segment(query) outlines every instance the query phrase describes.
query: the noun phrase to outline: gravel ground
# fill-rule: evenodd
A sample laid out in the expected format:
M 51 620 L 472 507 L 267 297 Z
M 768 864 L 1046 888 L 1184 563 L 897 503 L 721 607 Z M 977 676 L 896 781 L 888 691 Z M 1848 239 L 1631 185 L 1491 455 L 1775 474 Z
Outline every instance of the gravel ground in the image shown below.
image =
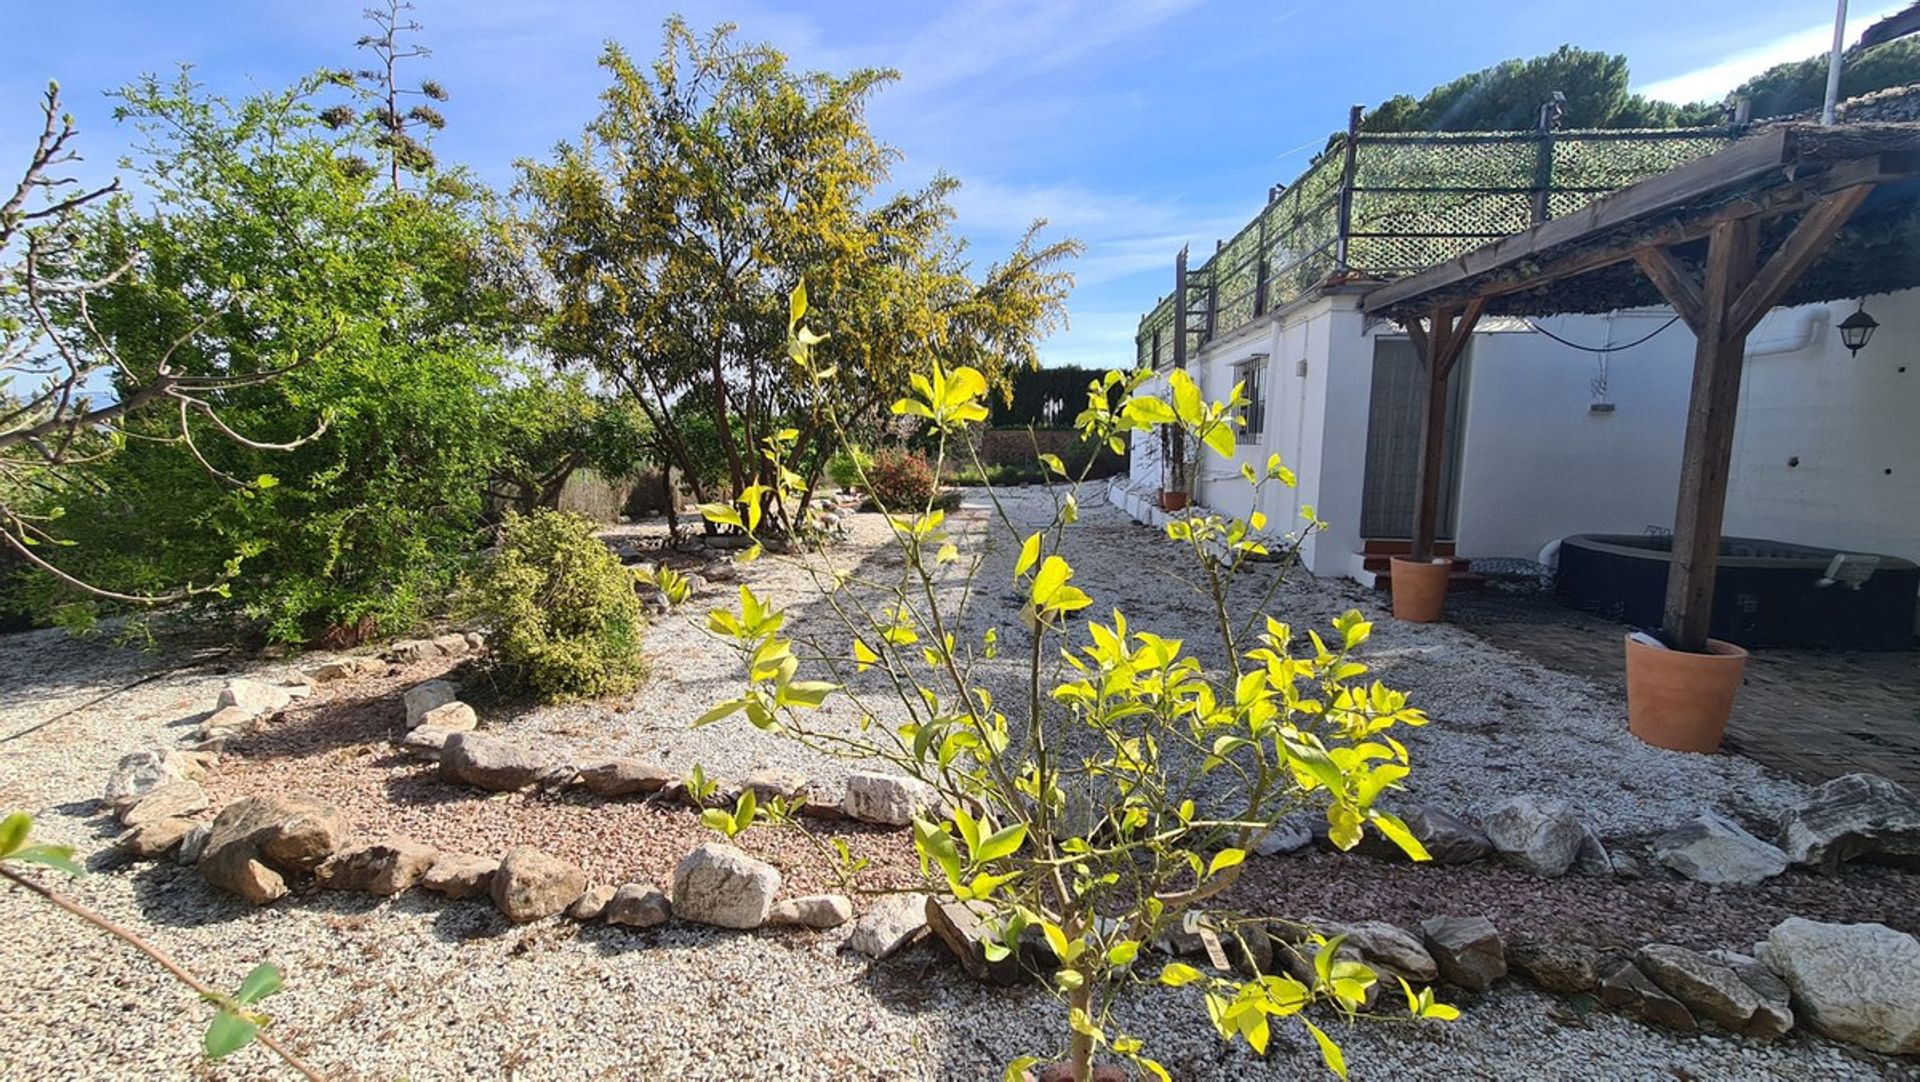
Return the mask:
M 150 654 L 39 632 L 0 639 L 0 807 L 33 811 L 43 839 L 79 845 L 97 872 L 69 888 L 74 896 L 134 928 L 225 987 L 267 958 L 289 971 L 288 989 L 271 1002 L 281 1037 L 337 1078 L 995 1078 L 1007 1057 L 1056 1048 L 1057 1009 L 1036 990 L 997 991 L 969 984 L 928 945 L 873 966 L 840 949 L 841 933 L 734 934 L 675 926 L 646 933 L 554 922 L 511 928 L 484 902 L 445 903 L 417 892 L 386 901 L 355 895 L 309 895 L 257 911 L 212 892 L 192 872 L 167 863 L 124 866 L 111 857 L 94 799 L 120 754 L 178 740 L 212 704 L 229 657 L 195 657 L 193 643 L 171 634 Z M 1575 679 L 1545 673 L 1450 627 L 1403 627 L 1380 621 L 1372 654 L 1384 679 L 1411 690 L 1437 721 L 1413 738 L 1415 798 L 1469 813 L 1522 790 L 1567 793 L 1606 834 L 1646 832 L 1715 805 L 1754 821 L 1768 819 L 1803 790 L 1738 759 L 1658 753 L 1628 738 L 1620 706 Z M 1766 1046 L 1729 1038 L 1671 1035 L 1513 987 L 1473 1004 L 1451 1025 L 1366 1024 L 1334 1030 L 1358 1079 L 1435 1075 L 1594 1078 L 1908 1078 L 1910 1065 L 1868 1057 L 1802 1034 Z M 0 891 L 8 908 L 0 962 L 14 993 L 0 1003 L 0 1078 L 238 1078 L 272 1077 L 275 1064 L 256 1048 L 212 1068 L 196 1059 L 203 1010 L 139 959 L 17 891 Z M 579 750 L 642 752 L 736 776 L 757 765 L 794 765 L 825 778 L 836 768 L 737 724 L 686 733 L 685 722 L 732 687 L 732 663 L 692 631 L 664 624 L 649 641 L 656 677 L 620 712 L 571 707 L 487 718 L 493 726 L 560 737 Z M 1207 656 L 1182 586 L 1164 574 L 1169 549 L 1086 493 L 1082 528 L 1067 552 L 1100 610 L 1119 603 L 1144 627 L 1179 628 Z M 1117 1012 L 1183 1080 L 1317 1075 L 1317 1057 L 1303 1032 L 1279 1028 L 1267 1062 L 1215 1039 L 1197 1000 L 1153 987 L 1124 995 Z M 651 838 L 679 839 L 673 815 L 637 804 L 618 811 L 512 797 L 472 802 L 491 811 L 450 813 L 491 830 L 540 829 L 536 844 L 563 846 L 556 824 L 591 823 L 598 842 L 581 856 L 609 875 L 661 873 Z M 391 695 L 418 674 L 405 672 L 355 691 L 373 703 L 334 734 L 288 732 L 223 766 L 214 787 L 286 782 L 291 762 L 334 784 L 322 761 L 362 781 L 417 772 L 372 752 Z M 1339 583 L 1290 585 L 1275 606 L 1302 625 L 1377 599 Z M 962 635 L 1012 623 L 1003 590 L 1011 546 L 998 539 Z M 772 559 L 742 569 L 749 582 L 798 603 L 796 628 L 824 627 L 792 568 Z M 1404 871 L 1379 864 L 1376 882 L 1338 897 L 1356 903 L 1378 889 L 1384 917 L 1406 920 Z M 862 515 L 844 555 L 879 573 L 877 522 Z M 431 837 L 440 801 L 421 783 L 409 807 L 410 828 Z M 237 670 L 272 678 L 292 671 L 292 662 L 248 661 Z M 1582 893 L 1540 901 L 1577 925 Z M 1014 494 L 1016 518 L 1038 517 L 1040 493 Z M 1319 856 L 1275 868 L 1321 870 Z M 1850 883 L 1872 905 L 1872 882 Z

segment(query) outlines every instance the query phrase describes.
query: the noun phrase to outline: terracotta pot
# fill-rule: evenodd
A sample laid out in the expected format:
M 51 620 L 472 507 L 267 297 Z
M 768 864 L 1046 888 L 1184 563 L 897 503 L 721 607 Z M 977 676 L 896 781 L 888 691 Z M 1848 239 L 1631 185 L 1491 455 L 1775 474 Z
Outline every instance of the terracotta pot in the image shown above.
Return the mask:
M 1189 501 L 1188 493 L 1176 490 L 1162 490 L 1159 499 L 1161 509 L 1169 511 L 1178 511 L 1186 508 Z
M 1629 639 L 1625 641 L 1630 731 L 1649 745 L 1680 751 L 1710 753 L 1719 749 L 1744 670 L 1748 651 L 1733 644 L 1709 638 L 1707 654 L 1664 649 Z
M 1452 560 L 1443 558 L 1424 561 L 1392 557 L 1390 585 L 1394 618 L 1408 622 L 1429 623 L 1441 620 L 1452 566 Z

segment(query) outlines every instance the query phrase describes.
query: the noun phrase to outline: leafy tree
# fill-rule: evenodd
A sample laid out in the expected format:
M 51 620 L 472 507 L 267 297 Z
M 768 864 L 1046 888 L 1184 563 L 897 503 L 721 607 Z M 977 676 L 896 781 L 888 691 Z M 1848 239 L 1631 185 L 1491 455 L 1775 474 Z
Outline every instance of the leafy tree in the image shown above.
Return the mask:
M 1537 127 L 1540 108 L 1557 91 L 1566 97 L 1560 123 L 1567 128 L 1669 128 L 1684 123 L 1711 123 L 1719 117 L 1717 108 L 1707 120 L 1676 106 L 1630 93 L 1626 57 L 1564 45 L 1549 54 L 1528 59 L 1511 59 L 1443 84 L 1417 99 L 1405 94 L 1393 97 L 1366 116 L 1361 127 L 1372 132 L 1445 131 L 1528 131 Z
M 73 552 L 100 579 L 140 587 L 207 577 L 238 554 L 245 574 L 232 582 L 233 598 L 278 640 L 302 641 L 333 628 L 363 633 L 405 626 L 445 594 L 474 545 L 483 485 L 497 453 L 484 398 L 499 363 L 503 306 L 488 287 L 475 198 L 453 173 L 420 192 L 390 188 L 347 164 L 379 135 L 365 124 L 333 132 L 316 115 L 316 97 L 334 84 L 324 77 L 236 102 L 204 96 L 184 75 L 171 85 L 149 78 L 122 91 L 118 112 L 146 136 L 136 168 L 152 209 L 118 199 L 96 227 L 98 253 L 110 266 L 137 251 L 140 265 L 99 292 L 90 321 L 121 356 L 152 353 L 156 343 L 178 341 L 173 362 L 188 374 L 267 367 L 290 350 L 319 357 L 270 383 L 232 387 L 218 397 L 224 422 L 187 415 L 176 433 L 151 425 L 130 426 L 128 447 L 54 494 L 67 511 L 62 536 L 82 542 Z M 325 421 L 326 436 L 281 453 L 210 437 L 230 426 L 265 444 L 295 441 Z M 201 320 L 180 300 L 243 289 L 247 300 Z M 208 472 L 237 484 L 217 488 L 200 483 Z
M 661 56 L 651 65 L 638 64 L 619 45 L 609 45 L 600 62 L 613 80 L 580 142 L 558 148 L 549 163 L 523 163 L 521 188 L 529 249 L 552 282 L 545 345 L 561 363 L 590 365 L 631 395 L 645 412 L 664 454 L 703 498 L 737 495 L 772 478 L 764 453 L 768 440 L 790 429 L 803 475 L 814 480 L 831 452 L 824 416 L 797 396 L 791 363 L 783 354 L 785 293 L 801 275 L 844 316 L 820 346 L 845 425 L 870 427 L 913 370 L 936 354 L 977 365 L 996 380 L 1008 365 L 1032 364 L 1034 335 L 1060 322 L 1068 278 L 1056 265 L 1078 249 L 1072 242 L 1042 244 L 1031 231 L 1010 256 L 975 280 L 951 231 L 950 178 L 874 203 L 895 152 L 875 141 L 864 120 L 865 101 L 894 74 L 866 68 L 842 76 L 794 72 L 772 47 L 740 44 L 726 25 L 701 38 L 676 18 L 667 22 Z M 725 463 L 724 492 L 708 486 L 681 420 L 688 403 L 710 421 Z
M 1780 64 L 1747 81 L 1732 93 L 1750 99 L 1753 118 L 1757 119 L 1819 110 L 1823 106 L 1830 57 L 1825 53 L 1802 60 Z M 1888 88 L 1920 83 L 1920 38 L 1907 37 L 1866 48 L 1851 50 L 1843 59 L 1841 75 L 1841 96 L 1843 100 Z
M 232 568 L 212 561 L 174 576 L 152 575 L 135 585 L 115 589 L 63 557 L 64 493 L 94 493 L 95 472 L 132 437 L 184 447 L 199 461 L 205 440 L 229 452 L 290 450 L 314 436 L 282 429 L 277 442 L 249 439 L 222 416 L 229 399 L 288 374 L 327 346 L 330 333 L 287 334 L 263 325 L 245 352 L 195 358 L 193 337 L 211 321 L 251 309 L 258 300 L 241 281 L 215 280 L 190 289 L 156 288 L 151 300 L 171 314 L 171 324 L 121 339 L 103 331 L 103 305 L 149 268 L 141 251 L 119 248 L 103 254 L 86 216 L 118 190 L 118 181 L 96 189 L 77 188 L 64 169 L 76 160 L 73 120 L 61 110 L 57 85 L 50 85 L 42 102 L 43 127 L 19 179 L 0 206 L 0 553 L 70 595 L 128 603 L 157 603 L 220 588 Z M 253 482 L 208 468 L 215 477 L 245 494 Z M 182 485 L 204 490 L 206 477 L 183 477 Z
M 417 132 L 438 132 L 444 128 L 445 118 L 430 102 L 445 103 L 449 95 L 437 81 L 425 78 L 415 88 L 402 87 L 397 72 L 401 62 L 432 56 L 429 47 L 401 40 L 424 29 L 421 24 L 404 13 L 413 11 L 414 5 L 403 0 L 387 0 L 385 8 L 366 8 L 363 15 L 378 31 L 358 38 L 356 46 L 374 53 L 376 66 L 359 70 L 352 75 L 372 104 L 360 118 L 375 129 L 374 146 L 386 157 L 391 187 L 400 188 L 402 170 L 417 175 L 431 175 L 437 164 L 434 154 Z M 355 121 L 355 110 L 341 104 L 325 111 L 321 116 L 331 127 L 344 128 Z M 426 98 L 402 111 L 406 98 Z
M 491 395 L 487 402 L 489 424 L 502 444 L 489 482 L 488 495 L 523 515 L 537 508 L 556 509 L 562 489 L 579 468 L 590 468 L 609 478 L 632 475 L 647 461 L 653 434 L 630 401 L 605 399 L 590 392 L 581 375 L 524 370 L 512 384 Z

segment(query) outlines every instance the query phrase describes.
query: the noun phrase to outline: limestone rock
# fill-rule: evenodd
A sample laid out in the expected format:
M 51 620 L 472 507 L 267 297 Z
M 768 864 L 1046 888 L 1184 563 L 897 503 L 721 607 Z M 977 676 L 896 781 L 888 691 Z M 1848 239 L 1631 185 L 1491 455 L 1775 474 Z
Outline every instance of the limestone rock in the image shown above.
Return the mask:
M 843 895 L 827 894 L 796 897 L 776 903 L 768 913 L 769 925 L 803 927 L 823 930 L 840 926 L 852 918 L 853 908 L 851 899 Z
M 1920 1054 L 1920 940 L 1880 924 L 1827 924 L 1794 917 L 1772 928 L 1761 950 L 1760 959 L 1787 983 L 1801 1016 L 1826 1035 L 1881 1053 L 1900 1055 Z
M 1708 884 L 1750 886 L 1779 874 L 1788 866 L 1787 855 L 1777 848 L 1753 836 L 1729 820 L 1713 812 L 1705 812 L 1695 819 L 1657 837 L 1653 843 L 1654 856 L 1660 863 L 1690 879 Z
M 533 750 L 497 737 L 476 732 L 456 732 L 449 735 L 442 746 L 439 771 L 443 778 L 491 791 L 513 791 L 533 784 L 551 766 L 551 762 Z
M 375 657 L 355 656 L 340 659 L 320 665 L 308 674 L 315 683 L 328 683 L 349 680 L 384 673 L 386 665 Z
M 197 863 L 204 850 L 211 831 L 211 823 L 194 823 L 182 838 L 174 854 L 175 862 L 183 866 L 192 866 Z
M 423 725 L 407 732 L 397 741 L 398 745 L 415 759 L 436 762 L 441 758 L 446 742 L 452 735 L 450 731 Z
M 286 875 L 308 873 L 338 849 L 347 834 L 343 823 L 332 805 L 298 794 L 247 797 L 226 806 L 214 819 L 197 866 L 211 885 L 236 893 L 255 905 L 270 903 L 287 893 Z
M 673 773 L 659 765 L 630 758 L 618 758 L 584 767 L 580 770 L 578 780 L 590 792 L 597 796 L 611 798 L 658 792 L 676 779 Z
M 122 757 L 109 777 L 102 800 L 116 812 L 123 812 L 155 789 L 174 781 L 197 781 L 204 776 L 211 757 L 204 753 L 186 752 L 173 749 L 158 749 L 132 753 Z
M 490 893 L 495 904 L 510 921 L 519 924 L 559 915 L 584 892 L 587 886 L 585 873 L 575 865 L 523 845 L 509 851 L 491 878 Z
M 607 923 L 638 928 L 647 928 L 666 923 L 675 912 L 674 906 L 660 890 L 650 883 L 628 883 L 620 887 L 609 900 L 605 915 Z
M 218 697 L 216 708 L 236 707 L 253 716 L 265 715 L 284 709 L 291 703 L 293 696 L 288 688 L 246 678 L 236 678 L 228 682 Z
M 1566 801 L 1523 794 L 1499 804 L 1483 818 L 1483 826 L 1493 848 L 1537 874 L 1550 878 L 1562 876 L 1573 865 L 1585 837 L 1585 829 Z
M 1599 997 L 1605 1003 L 1639 1020 L 1684 1032 L 1697 1029 L 1696 1021 L 1686 1007 L 1665 992 L 1631 962 L 1626 962 L 1603 978 L 1599 986 Z
M 1253 854 L 1261 856 L 1275 856 L 1295 853 L 1312 844 L 1314 835 L 1303 822 L 1293 818 L 1287 818 L 1278 821 L 1253 844 Z
M 778 870 L 731 845 L 710 842 L 688 853 L 676 867 L 673 885 L 672 909 L 675 916 L 694 922 L 735 929 L 752 929 L 764 924 L 783 879 Z
M 121 813 L 119 817 L 122 823 L 130 828 L 165 819 L 187 818 L 210 807 L 211 800 L 199 784 L 184 780 L 172 780 L 152 789 Z
M 763 803 L 775 799 L 781 799 L 790 802 L 810 800 L 812 792 L 812 783 L 804 773 L 788 768 L 770 768 L 757 771 L 747 777 L 742 783 L 742 787 L 755 793 L 756 800 Z
M 1446 864 L 1465 864 L 1485 858 L 1493 852 L 1493 846 L 1486 834 L 1466 821 L 1437 808 L 1421 807 L 1405 818 L 1408 829 L 1425 847 L 1434 862 Z
M 1696 1018 L 1705 1018 L 1731 1032 L 1745 1033 L 1763 1006 L 1762 998 L 1729 967 L 1707 956 L 1682 947 L 1662 944 L 1651 944 L 1641 948 L 1635 957 L 1636 966 L 1664 991 L 1685 1005 Z
M 1435 962 L 1440 976 L 1453 985 L 1470 991 L 1483 992 L 1507 973 L 1504 943 L 1494 925 L 1484 916 L 1444 916 L 1426 919 L 1421 923 L 1422 942 Z
M 1886 778 L 1859 772 L 1829 781 L 1814 792 L 1806 805 L 1784 816 L 1779 841 L 1788 858 L 1796 863 L 1834 868 L 1841 862 L 1864 857 L 1904 863 L 1920 862 L 1920 797 Z
M 418 883 L 437 860 L 439 854 L 431 847 L 403 837 L 392 837 L 368 844 L 346 848 L 316 868 L 316 882 L 325 889 L 367 892 L 384 896 L 395 895 Z
M 1795 1020 L 1791 1007 L 1791 990 L 1779 977 L 1754 957 L 1727 950 L 1707 951 L 1707 956 L 1731 969 L 1751 989 L 1760 997 L 1761 1005 L 1750 1020 L 1744 1032 L 1748 1035 L 1764 1038 L 1780 1036 L 1792 1029 Z
M 600 918 L 605 914 L 607 906 L 614 896 L 616 888 L 604 885 L 594 885 L 584 892 L 566 909 L 566 914 L 569 918 L 583 922 L 589 922 Z
M 431 641 L 432 645 L 442 656 L 451 657 L 465 656 L 473 648 L 464 633 L 448 633 L 434 637 Z
M 847 942 L 851 948 L 873 959 L 884 959 L 924 934 L 927 928 L 926 915 L 927 895 L 915 892 L 883 895 L 870 909 L 856 920 Z
M 1018 953 L 1009 953 L 997 960 L 988 959 L 985 949 L 987 942 L 995 938 L 987 922 L 990 909 L 982 904 L 928 896 L 924 906 L 924 915 L 927 926 L 959 962 L 966 973 L 973 978 L 1003 986 L 1011 986 L 1020 982 L 1022 975 Z
M 441 653 L 431 640 L 403 640 L 392 645 L 385 654 L 388 659 L 401 664 L 410 664 L 442 657 Z
M 1578 874 L 1593 876 L 1610 876 L 1615 873 L 1610 855 L 1603 841 L 1591 826 L 1583 823 L 1583 837 L 1571 869 Z
M 856 772 L 847 778 L 843 807 L 848 817 L 860 821 L 884 825 L 903 826 L 910 824 L 913 817 L 934 808 L 938 800 L 936 791 L 926 783 L 903 775 L 871 772 Z
M 430 710 L 458 700 L 458 690 L 454 684 L 445 680 L 436 679 L 426 681 L 407 690 L 403 696 L 406 729 L 417 727 Z
M 422 714 L 418 728 L 434 728 L 449 732 L 474 730 L 478 723 L 477 715 L 471 706 L 463 702 L 452 701 L 433 708 Z
M 1522 975 L 1544 990 L 1562 994 L 1578 994 L 1592 991 L 1598 982 L 1600 961 L 1597 952 L 1583 944 L 1542 942 L 1515 944 L 1505 952 L 1512 971 Z
M 1328 926 L 1321 930 L 1330 937 L 1341 934 L 1346 935 L 1345 945 L 1353 948 L 1363 962 L 1389 976 L 1400 976 L 1415 984 L 1431 982 L 1441 973 L 1434 957 L 1414 935 L 1390 923 L 1378 921 L 1366 921 L 1357 923 Z
M 501 862 L 494 858 L 463 854 L 442 854 L 427 871 L 421 881 L 422 889 L 453 899 L 465 899 L 489 893 L 493 878 Z
M 196 826 L 192 821 L 178 818 L 157 818 L 135 825 L 116 840 L 116 844 L 136 858 L 151 859 L 161 857 L 179 845 Z
M 227 706 L 220 708 L 203 720 L 198 729 L 198 737 L 203 741 L 229 740 L 260 731 L 265 727 L 265 719 L 261 716 L 239 706 Z

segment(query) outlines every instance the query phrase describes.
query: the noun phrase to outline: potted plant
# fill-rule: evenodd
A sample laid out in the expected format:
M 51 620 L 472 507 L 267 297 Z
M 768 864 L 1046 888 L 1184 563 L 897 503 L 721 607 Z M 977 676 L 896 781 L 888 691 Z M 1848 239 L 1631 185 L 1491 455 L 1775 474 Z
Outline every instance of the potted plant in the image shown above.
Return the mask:
M 1744 648 L 1718 639 L 1706 639 L 1704 653 L 1673 648 L 1656 636 L 1646 632 L 1631 632 L 1625 637 L 1629 730 L 1646 743 L 1671 750 L 1710 753 L 1719 749 L 1748 657 Z
M 1423 559 L 1396 556 L 1391 559 L 1391 593 L 1393 613 L 1397 619 L 1407 622 L 1430 623 L 1439 621 L 1443 612 L 1452 566 L 1451 559 L 1438 557 Z

